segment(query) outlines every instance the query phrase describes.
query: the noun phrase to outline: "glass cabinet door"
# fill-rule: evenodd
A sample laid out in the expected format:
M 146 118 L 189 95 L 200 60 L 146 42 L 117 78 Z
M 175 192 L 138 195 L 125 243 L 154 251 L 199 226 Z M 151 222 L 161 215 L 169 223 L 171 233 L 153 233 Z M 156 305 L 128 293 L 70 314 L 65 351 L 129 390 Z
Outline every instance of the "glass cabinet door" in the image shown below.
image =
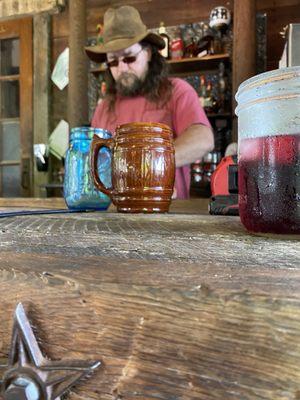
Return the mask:
M 0 40 L 0 193 L 1 197 L 17 197 L 21 196 L 21 173 L 20 166 L 21 164 L 20 149 L 20 86 L 19 81 L 20 61 L 20 47 L 18 38 L 4 39 Z
M 30 36 L 32 21 L 27 19 L 21 19 L 13 21 L 7 21 L 0 23 L 1 32 L 0 37 L 0 197 L 14 197 L 29 196 L 31 191 L 32 157 L 32 96 L 30 93 L 32 90 L 32 35 Z M 29 37 L 31 43 L 27 42 Z

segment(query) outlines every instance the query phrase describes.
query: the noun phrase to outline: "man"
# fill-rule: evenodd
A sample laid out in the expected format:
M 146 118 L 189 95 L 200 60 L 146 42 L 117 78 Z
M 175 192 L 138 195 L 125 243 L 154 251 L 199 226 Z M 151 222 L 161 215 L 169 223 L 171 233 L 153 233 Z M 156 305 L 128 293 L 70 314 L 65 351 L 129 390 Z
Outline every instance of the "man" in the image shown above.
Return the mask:
M 98 104 L 92 120 L 92 126 L 108 129 L 113 133 L 118 125 L 131 122 L 156 122 L 165 123 L 173 129 L 174 135 L 176 171 L 175 186 L 176 198 L 189 198 L 190 174 L 190 163 L 200 158 L 213 149 L 214 143 L 213 134 L 208 120 L 203 109 L 201 108 L 197 94 L 193 88 L 185 81 L 177 78 L 168 78 L 166 61 L 159 52 L 165 45 L 163 38 L 149 31 L 143 23 L 137 10 L 130 6 L 123 6 L 117 9 L 108 9 L 104 15 L 103 44 L 95 46 L 86 47 L 87 54 L 93 61 L 100 62 L 106 61 L 107 66 L 106 79 L 107 86 L 105 99 Z

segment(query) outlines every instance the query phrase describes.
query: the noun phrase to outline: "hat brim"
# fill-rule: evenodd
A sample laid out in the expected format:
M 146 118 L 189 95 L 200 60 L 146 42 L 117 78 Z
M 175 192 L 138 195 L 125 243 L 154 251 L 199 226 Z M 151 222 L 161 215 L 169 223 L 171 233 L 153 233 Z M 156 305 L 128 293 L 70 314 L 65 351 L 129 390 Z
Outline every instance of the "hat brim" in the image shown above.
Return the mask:
M 85 47 L 86 55 L 93 61 L 99 63 L 106 61 L 106 53 L 111 52 L 115 52 L 127 48 L 140 41 L 144 40 L 156 46 L 161 50 L 165 47 L 165 43 L 164 39 L 160 36 L 151 32 L 147 32 L 139 36 L 136 36 L 132 38 L 118 39 L 109 42 L 109 43 L 98 45 Z

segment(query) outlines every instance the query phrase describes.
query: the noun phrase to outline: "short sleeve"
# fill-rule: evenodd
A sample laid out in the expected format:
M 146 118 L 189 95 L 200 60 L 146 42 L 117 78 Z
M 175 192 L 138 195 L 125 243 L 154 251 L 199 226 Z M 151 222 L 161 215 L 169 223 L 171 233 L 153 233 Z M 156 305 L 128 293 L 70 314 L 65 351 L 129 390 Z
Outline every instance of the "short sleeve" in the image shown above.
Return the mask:
M 210 124 L 204 110 L 201 105 L 197 94 L 193 87 L 185 81 L 181 79 L 176 78 L 172 80 L 173 82 L 173 93 L 171 105 L 172 109 L 173 128 L 177 137 L 193 124 L 201 124 L 210 127 Z
M 91 121 L 91 126 L 95 128 L 99 128 L 106 129 L 113 133 L 115 129 L 115 119 L 113 114 L 109 112 L 107 101 L 101 99 L 97 106 Z
M 94 113 L 92 118 L 91 125 L 92 127 L 97 128 L 101 127 L 101 118 L 103 111 L 103 101 L 100 101 L 97 105 Z

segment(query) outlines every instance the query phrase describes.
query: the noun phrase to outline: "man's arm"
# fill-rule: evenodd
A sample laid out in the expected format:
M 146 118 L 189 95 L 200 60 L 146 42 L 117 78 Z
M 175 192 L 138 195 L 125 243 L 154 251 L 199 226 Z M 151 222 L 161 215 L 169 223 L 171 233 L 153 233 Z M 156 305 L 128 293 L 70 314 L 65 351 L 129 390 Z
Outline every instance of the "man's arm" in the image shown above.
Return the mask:
M 204 155 L 213 150 L 214 146 L 214 137 L 211 128 L 201 124 L 194 124 L 185 130 L 180 136 L 176 138 L 174 142 L 175 146 L 175 159 L 176 167 L 180 167 L 191 163 L 203 157 Z

